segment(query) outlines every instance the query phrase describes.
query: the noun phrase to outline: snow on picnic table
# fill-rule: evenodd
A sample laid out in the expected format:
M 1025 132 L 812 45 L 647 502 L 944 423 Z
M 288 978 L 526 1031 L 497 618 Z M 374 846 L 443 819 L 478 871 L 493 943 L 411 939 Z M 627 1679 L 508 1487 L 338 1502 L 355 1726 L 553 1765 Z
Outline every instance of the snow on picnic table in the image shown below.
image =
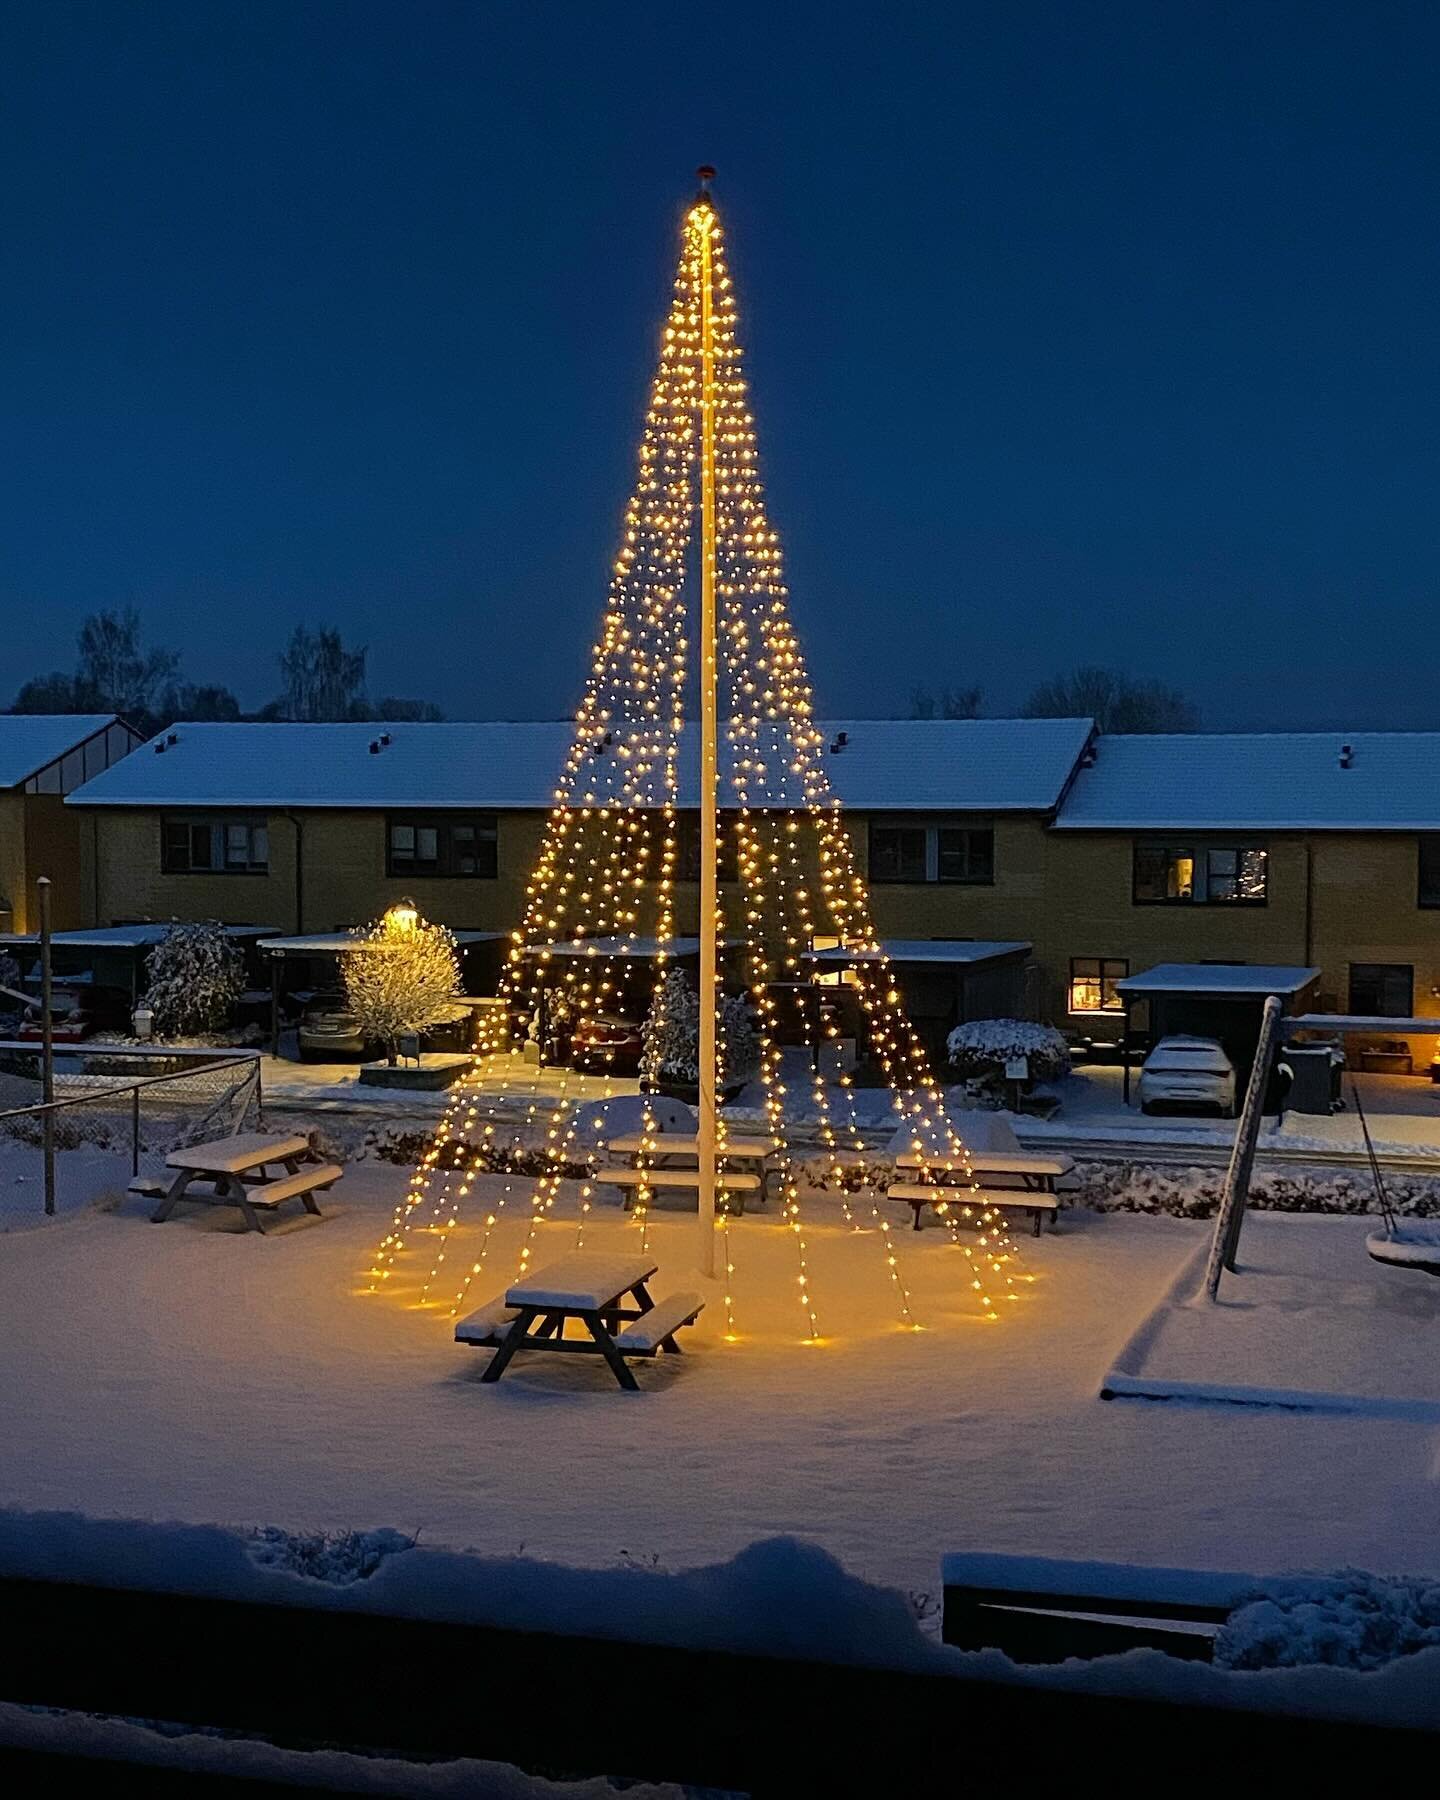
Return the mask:
M 372 1249 L 408 1179 L 402 1167 L 361 1162 L 322 1201 L 324 1218 L 288 1211 L 247 1235 L 230 1209 L 184 1208 L 160 1227 L 133 1197 L 114 1211 L 83 1211 L 0 1241 L 0 1440 L 7 1444 L 0 1494 L 5 1505 L 296 1529 L 397 1527 L 426 1541 L 605 1567 L 630 1558 L 676 1570 L 730 1555 L 757 1539 L 785 1532 L 822 1544 L 858 1575 L 934 1596 L 944 1551 L 980 1549 L 1207 1566 L 1425 1568 L 1434 1564 L 1435 1433 L 1411 1422 L 1099 1402 L 1098 1383 L 1125 1338 L 1163 1295 L 1206 1228 L 1180 1219 L 1066 1214 L 1061 1231 L 1020 1245 L 1033 1281 L 998 1324 L 980 1320 L 964 1281 L 965 1259 L 943 1228 L 893 1234 L 923 1333 L 900 1330 L 877 1232 L 848 1232 L 834 1196 L 805 1197 L 806 1242 L 824 1344 L 801 1344 L 794 1239 L 774 1215 L 750 1214 L 732 1227 L 739 1342 L 727 1346 L 718 1289 L 679 1357 L 639 1365 L 640 1395 L 621 1393 L 597 1359 L 520 1356 L 498 1386 L 480 1385 L 486 1355 L 454 1344 L 446 1310 L 415 1305 L 437 1239 L 420 1236 L 383 1294 L 365 1293 Z M 694 1285 L 694 1212 L 652 1214 L 656 1296 Z M 503 1289 L 516 1268 L 532 1184 L 515 1181 L 472 1305 Z M 617 1206 L 596 1205 L 586 1247 L 612 1254 L 637 1250 L 639 1229 Z M 537 1240 L 535 1267 L 573 1247 L 576 1195 L 567 1185 Z M 463 1225 L 452 1234 L 446 1268 L 459 1273 L 473 1260 L 479 1233 Z M 492 1208 L 506 1184 L 490 1176 L 479 1184 Z M 1346 1248 L 1354 1250 L 1355 1221 L 1334 1220 Z

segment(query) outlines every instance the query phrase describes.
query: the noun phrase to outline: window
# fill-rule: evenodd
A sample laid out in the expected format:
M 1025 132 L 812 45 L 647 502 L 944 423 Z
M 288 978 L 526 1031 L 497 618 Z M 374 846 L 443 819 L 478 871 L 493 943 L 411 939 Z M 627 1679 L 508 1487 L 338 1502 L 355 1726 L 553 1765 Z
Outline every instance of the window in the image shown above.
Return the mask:
M 1419 836 L 1418 843 L 1418 882 L 1417 905 L 1423 908 L 1440 908 L 1440 833 L 1426 833 Z
M 1204 848 L 1135 843 L 1133 861 L 1133 901 L 1138 904 L 1203 903 L 1222 905 L 1264 904 L 1267 897 L 1268 851 L 1260 846 L 1219 846 Z
M 268 825 L 262 820 L 228 817 L 166 818 L 162 823 L 162 871 L 166 873 L 268 873 Z
M 1402 1018 L 1413 1016 L 1413 965 L 1351 963 L 1350 968 L 1349 1012 L 1358 1015 Z
M 388 823 L 388 874 L 393 877 L 495 878 L 498 870 L 498 826 L 495 814 L 460 813 L 451 815 L 391 817 Z
M 994 879 L 994 835 L 991 827 L 963 827 L 915 824 L 901 826 L 871 823 L 869 835 L 869 879 L 874 883 L 923 883 L 992 884 Z
M 1116 989 L 1116 983 L 1129 974 L 1129 959 L 1072 958 L 1070 962 L 1069 1009 L 1071 1013 L 1108 1012 L 1121 1013 L 1125 1011 L 1124 1001 Z
M 677 879 L 689 882 L 699 882 L 701 869 L 700 842 L 700 822 L 697 814 L 685 813 L 678 816 L 676 836 Z M 734 815 L 720 813 L 717 822 L 717 879 L 722 882 L 734 882 L 739 880 L 736 821 Z
M 993 882 L 993 830 L 941 827 L 936 831 L 936 879 L 942 882 L 984 884 Z

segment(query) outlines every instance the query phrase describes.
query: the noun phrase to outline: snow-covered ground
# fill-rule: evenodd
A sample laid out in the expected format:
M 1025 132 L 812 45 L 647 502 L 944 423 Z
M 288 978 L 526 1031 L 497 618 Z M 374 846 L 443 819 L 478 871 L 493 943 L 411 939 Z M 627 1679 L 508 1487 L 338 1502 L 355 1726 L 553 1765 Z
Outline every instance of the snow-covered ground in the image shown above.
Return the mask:
M 1106 1385 L 1116 1391 L 1155 1396 L 1192 1396 L 1233 1403 L 1308 1406 L 1405 1416 L 1440 1426 L 1440 1286 L 1423 1272 L 1380 1265 L 1365 1252 L 1366 1222 L 1258 1211 L 1244 1220 L 1235 1273 L 1223 1273 L 1215 1303 L 1201 1297 L 1205 1258 L 1203 1249 L 1120 1355 Z
M 1014 1124 L 1023 1138 L 1037 1142 L 1051 1139 L 1078 1144 L 1151 1144 L 1169 1151 L 1194 1147 L 1211 1153 L 1229 1149 L 1235 1130 L 1234 1120 L 1194 1115 L 1143 1115 L 1133 1094 L 1128 1107 L 1122 1098 L 1122 1071 L 1117 1065 L 1085 1064 L 1051 1086 L 1061 1099 L 1060 1109 L 1049 1122 L 1022 1115 Z M 360 1086 L 356 1064 L 304 1064 L 266 1057 L 261 1066 L 267 1105 L 286 1111 L 367 1112 L 381 1119 L 397 1115 L 434 1119 L 444 1111 L 448 1096 Z M 1358 1084 L 1374 1141 L 1382 1151 L 1440 1159 L 1440 1086 L 1421 1078 L 1376 1074 L 1346 1075 L 1346 1101 L 1352 1080 Z M 562 1101 L 638 1091 L 635 1078 L 586 1075 L 555 1066 L 540 1070 L 507 1057 L 483 1065 L 479 1089 L 514 1110 L 533 1104 L 546 1111 Z M 1328 1117 L 1287 1112 L 1280 1124 L 1268 1120 L 1262 1130 L 1262 1151 L 1364 1151 L 1357 1111 L 1348 1103 L 1345 1111 Z M 846 1098 L 832 1085 L 829 1100 L 837 1118 L 847 1118 L 850 1106 L 861 1131 L 876 1139 L 895 1127 L 896 1119 L 888 1089 L 857 1087 Z M 816 1125 L 816 1110 L 806 1053 L 789 1051 L 785 1063 L 785 1115 L 802 1129 Z M 763 1121 L 763 1092 L 754 1082 L 725 1109 L 737 1125 Z M 964 1090 L 950 1089 L 949 1104 L 959 1117 Z
M 1376 1147 L 1440 1158 L 1440 1086 L 1418 1077 L 1346 1073 L 1345 1083 L 1346 1110 L 1326 1117 L 1287 1111 L 1281 1121 L 1267 1120 L 1262 1129 L 1260 1148 L 1275 1151 L 1338 1148 L 1362 1154 L 1364 1146 L 1358 1114 L 1349 1102 L 1351 1082 L 1357 1085 Z M 1021 1135 L 1038 1141 L 1048 1137 L 1076 1142 L 1137 1141 L 1172 1147 L 1227 1148 L 1234 1141 L 1235 1121 L 1212 1116 L 1143 1114 L 1136 1099 L 1136 1072 L 1132 1071 L 1130 1105 L 1123 1101 L 1123 1071 L 1116 1065 L 1084 1064 L 1052 1087 L 1061 1097 L 1061 1108 L 1049 1122 L 1026 1117 L 1016 1122 Z
M 316 1220 L 294 1211 L 247 1236 L 230 1210 L 186 1209 L 157 1227 L 141 1201 L 76 1212 L 0 1240 L 0 1430 L 3 1504 L 111 1515 L 309 1528 L 395 1526 L 423 1540 L 610 1568 L 626 1560 L 676 1569 L 711 1561 L 779 1531 L 819 1542 L 858 1575 L 933 1595 L 945 1550 L 986 1549 L 1216 1567 L 1430 1569 L 1435 1561 L 1437 1430 L 1416 1421 L 1100 1401 L 1096 1393 L 1119 1349 L 1165 1295 L 1207 1228 L 1185 1220 L 1066 1213 L 1060 1232 L 1018 1243 L 1028 1281 L 997 1324 L 981 1319 L 966 1283 L 967 1261 L 943 1228 L 893 1234 L 921 1333 L 902 1330 L 878 1232 L 847 1230 L 836 1198 L 805 1197 L 807 1260 L 825 1342 L 801 1343 L 794 1236 L 772 1214 L 749 1215 L 732 1228 L 738 1343 L 726 1344 L 718 1289 L 681 1357 L 639 1366 L 640 1394 L 623 1394 L 593 1359 L 521 1357 L 498 1386 L 480 1385 L 486 1355 L 454 1345 L 445 1307 L 416 1305 L 438 1241 L 419 1236 L 384 1293 L 366 1293 L 373 1247 L 405 1185 L 407 1170 L 370 1161 L 352 1165 Z M 525 1233 L 530 1183 L 516 1181 L 471 1298 L 478 1303 L 510 1280 Z M 652 1214 L 657 1293 L 693 1283 L 694 1213 Z M 1313 1307 L 1292 1317 L 1293 1349 L 1322 1385 L 1337 1351 L 1333 1315 Z M 589 1248 L 636 1250 L 639 1227 L 611 1205 L 591 1213 Z M 568 1188 L 538 1235 L 537 1262 L 574 1246 L 576 1194 Z M 1437 1285 L 1414 1276 L 1416 1291 L 1378 1335 L 1398 1347 Z M 1348 1267 L 1357 1253 L 1355 1220 L 1306 1221 Z M 475 1256 L 479 1230 L 464 1223 L 450 1237 L 446 1269 L 463 1271 Z M 506 1184 L 489 1176 L 479 1185 L 492 1209 Z

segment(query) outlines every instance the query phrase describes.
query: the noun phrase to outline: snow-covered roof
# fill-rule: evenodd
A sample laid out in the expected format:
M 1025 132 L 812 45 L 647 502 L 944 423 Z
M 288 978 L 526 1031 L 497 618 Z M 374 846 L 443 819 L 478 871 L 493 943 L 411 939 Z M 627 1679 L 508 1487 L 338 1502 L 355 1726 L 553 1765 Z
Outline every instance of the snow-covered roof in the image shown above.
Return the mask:
M 54 948 L 89 949 L 137 949 L 156 945 L 171 929 L 171 923 L 149 923 L 112 927 L 102 927 L 56 932 L 51 936 Z M 274 928 L 263 925 L 225 925 L 219 927 L 225 935 L 237 938 L 259 937 Z M 0 945 L 35 945 L 39 943 L 38 933 L 0 935 Z
M 893 964 L 947 964 L 974 965 L 1026 953 L 1032 949 L 1031 943 L 1022 941 L 954 940 L 903 940 L 887 939 L 881 941 L 881 950 L 830 948 L 808 952 L 805 961 L 846 965 L 879 960 L 882 954 Z
M 115 714 L 0 714 L 0 789 L 18 786 L 74 748 L 117 721 Z
M 259 940 L 256 949 L 271 955 L 322 955 L 348 953 L 357 948 L 355 936 L 347 932 L 326 932 L 277 937 L 266 937 Z M 452 929 L 451 934 L 458 946 L 466 949 L 472 944 L 510 938 L 510 934 L 505 932 Z
M 574 729 L 568 722 L 305 724 L 180 722 L 147 746 L 77 789 L 70 799 L 80 805 L 263 808 L 547 808 L 554 802 Z M 986 720 L 820 722 L 826 740 L 825 771 L 844 805 L 861 810 L 1051 811 L 1058 802 L 1092 730 L 1088 719 Z M 636 741 L 617 725 L 614 740 L 584 758 L 570 795 L 578 801 L 614 799 L 637 763 L 627 751 Z M 771 775 L 751 781 L 750 800 L 796 801 L 783 730 L 770 732 L 763 759 Z M 697 798 L 698 732 L 687 729 L 680 754 L 680 804 L 693 807 Z M 731 757 L 722 743 L 722 804 L 734 798 Z M 658 773 L 641 783 L 640 800 L 653 804 L 661 798 Z
M 1243 996 L 1293 995 L 1319 979 L 1321 969 L 1301 966 L 1198 963 L 1167 963 L 1116 981 L 1116 989 L 1125 996 L 1139 998 L 1161 994 L 1204 994 Z
M 1095 739 L 1093 761 L 1081 768 L 1054 823 L 1061 829 L 1181 830 L 1440 830 L 1440 732 L 1319 732 L 1105 736 Z

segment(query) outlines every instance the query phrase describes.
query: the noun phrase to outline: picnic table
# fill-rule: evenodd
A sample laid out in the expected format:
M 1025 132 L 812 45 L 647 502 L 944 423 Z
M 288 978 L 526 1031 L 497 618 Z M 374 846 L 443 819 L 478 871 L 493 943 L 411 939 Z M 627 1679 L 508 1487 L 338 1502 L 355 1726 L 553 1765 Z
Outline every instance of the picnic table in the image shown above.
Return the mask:
M 655 1304 L 647 1287 L 658 1266 L 650 1259 L 576 1252 L 560 1258 L 512 1284 L 501 1299 L 489 1303 L 456 1325 L 455 1341 L 478 1347 L 494 1347 L 496 1352 L 481 1378 L 486 1384 L 498 1381 L 519 1350 L 603 1356 L 621 1388 L 636 1392 L 638 1384 L 625 1358 L 681 1353 L 674 1334 L 703 1310 L 704 1298 L 694 1293 L 677 1294 Z M 570 1320 L 579 1322 L 587 1336 L 566 1338 L 564 1330 Z
M 968 1171 L 962 1161 L 907 1149 L 896 1156 L 896 1172 L 923 1171 L 924 1180 L 892 1183 L 889 1197 L 907 1202 L 913 1209 L 915 1231 L 921 1228 L 923 1207 L 934 1205 L 942 1209 L 969 1194 L 971 1206 L 1023 1210 L 1032 1217 L 1034 1234 L 1039 1237 L 1045 1215 L 1054 1221 L 1059 1212 L 1056 1181 L 1074 1169 L 1073 1159 L 1066 1155 L 1049 1156 L 981 1149 L 970 1152 Z M 1019 1176 L 1020 1190 L 991 1187 L 981 1191 L 971 1191 L 971 1183 L 983 1182 L 998 1176 Z
M 598 1171 L 595 1179 L 630 1190 L 641 1187 L 696 1189 L 698 1181 L 699 1137 L 693 1134 L 655 1132 L 627 1134 L 610 1140 L 608 1148 L 614 1153 L 630 1157 L 630 1166 Z M 717 1185 L 739 1200 L 739 1211 L 743 1211 L 745 1194 L 754 1193 L 765 1203 L 769 1173 L 768 1160 L 780 1147 L 777 1139 L 767 1136 L 731 1135 L 716 1143 Z M 733 1164 L 750 1165 L 739 1168 L 728 1167 Z
M 238 1207 L 248 1229 L 261 1232 L 259 1210 L 273 1210 L 288 1199 L 301 1199 L 307 1212 L 319 1215 L 315 1192 L 332 1186 L 344 1173 L 339 1165 L 319 1161 L 306 1136 L 251 1133 L 180 1148 L 166 1156 L 166 1167 L 176 1172 L 152 1216 L 152 1222 L 164 1222 L 181 1201 Z M 191 1192 L 196 1183 L 205 1184 L 209 1192 Z

